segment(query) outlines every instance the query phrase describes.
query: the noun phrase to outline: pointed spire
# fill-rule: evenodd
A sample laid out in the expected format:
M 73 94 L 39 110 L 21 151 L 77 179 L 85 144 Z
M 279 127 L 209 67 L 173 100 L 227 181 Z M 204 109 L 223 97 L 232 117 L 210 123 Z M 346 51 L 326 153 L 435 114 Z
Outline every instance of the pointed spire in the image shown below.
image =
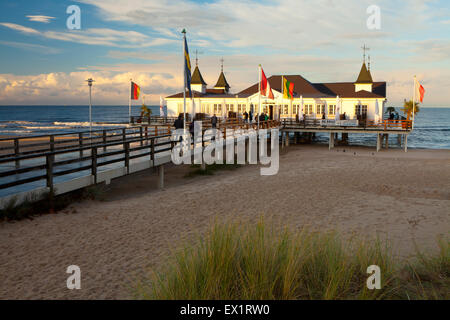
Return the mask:
M 197 65 L 192 75 L 191 80 L 191 84 L 196 84 L 207 85 L 202 76 L 198 66 Z
M 364 62 L 362 66 L 358 77 L 355 83 L 360 83 L 358 84 L 365 83 L 373 83 L 372 77 L 370 72 L 367 68 L 365 62 Z
M 229 91 L 230 87 L 225 77 L 223 70 L 223 64 L 224 60 L 223 58 L 220 60 L 221 64 L 221 72 L 219 76 L 219 78 L 214 88 L 219 89 L 224 89 L 226 93 L 227 92 Z

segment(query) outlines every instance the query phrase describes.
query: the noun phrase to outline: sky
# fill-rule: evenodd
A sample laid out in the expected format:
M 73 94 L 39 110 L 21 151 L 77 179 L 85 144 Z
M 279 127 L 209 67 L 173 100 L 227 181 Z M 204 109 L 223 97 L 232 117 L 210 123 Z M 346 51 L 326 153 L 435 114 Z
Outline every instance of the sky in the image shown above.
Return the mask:
M 275 1 L 220 0 L 212 1 L 161 0 L 83 0 L 77 1 L 55 0 L 18 0 L 0 2 L 0 105 L 87 105 L 88 98 L 87 78 L 94 78 L 93 103 L 99 105 L 128 105 L 130 78 L 140 85 L 147 104 L 159 104 L 159 98 L 182 91 L 183 81 L 182 28 L 186 29 L 192 66 L 198 50 L 198 65 L 209 88 L 215 85 L 220 72 L 220 60 L 224 58 L 224 70 L 232 92 L 236 93 L 258 81 L 258 64 L 262 65 L 267 76 L 278 74 L 299 74 L 312 82 L 340 82 L 356 80 L 363 60 L 363 52 L 361 48 L 364 44 L 370 48 L 371 71 L 374 81 L 386 81 L 388 105 L 399 106 L 404 99 L 412 98 L 414 74 L 426 89 L 423 106 L 450 106 L 450 1 L 419 0 L 369 0 L 297 0 Z M 70 15 L 66 11 L 71 4 L 80 7 L 81 30 L 70 30 L 66 23 Z M 380 28 L 368 29 L 367 22 L 374 13 L 366 10 L 374 4 L 380 8 Z

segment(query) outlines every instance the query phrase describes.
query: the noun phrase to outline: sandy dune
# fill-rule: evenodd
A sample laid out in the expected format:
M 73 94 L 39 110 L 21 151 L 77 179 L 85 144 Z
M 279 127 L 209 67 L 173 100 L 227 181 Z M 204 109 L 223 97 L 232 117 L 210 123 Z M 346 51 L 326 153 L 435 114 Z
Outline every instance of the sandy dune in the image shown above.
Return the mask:
M 104 298 L 108 299 L 131 298 L 129 285 L 133 277 L 149 267 L 162 267 L 170 248 L 200 232 L 204 232 L 215 217 L 228 218 L 234 216 L 256 219 L 261 215 L 272 216 L 295 228 L 307 226 L 320 230 L 338 230 L 347 236 L 354 234 L 371 237 L 377 234 L 392 241 L 396 251 L 405 258 L 414 252 L 414 243 L 427 250 L 436 250 L 435 238 L 440 235 L 448 236 L 450 221 L 450 150 L 410 150 L 406 154 L 399 150 L 390 150 L 377 153 L 368 148 L 337 148 L 330 152 L 326 146 L 289 146 L 281 155 L 279 173 L 274 176 L 260 176 L 258 166 L 246 166 L 233 171 L 225 171 L 215 175 L 188 179 L 182 177 L 187 168 L 172 168 L 167 170 L 166 191 L 155 190 L 156 176 L 151 171 L 114 181 L 106 202 L 88 201 L 72 205 L 61 213 L 13 223 L 0 223 L 0 298 L 43 299 L 73 298 L 80 299 Z M 66 287 L 66 267 L 73 264 L 80 266 L 82 275 L 82 289 L 70 291 Z

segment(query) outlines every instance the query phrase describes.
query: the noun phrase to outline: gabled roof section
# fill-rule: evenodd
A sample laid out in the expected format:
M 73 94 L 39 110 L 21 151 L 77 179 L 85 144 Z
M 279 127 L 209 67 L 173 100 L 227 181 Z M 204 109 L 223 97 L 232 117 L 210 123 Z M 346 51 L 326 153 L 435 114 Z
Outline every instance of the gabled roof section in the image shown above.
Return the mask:
M 203 78 L 199 69 L 197 65 L 192 76 L 191 80 L 191 84 L 198 84 L 207 85 Z
M 358 77 L 355 83 L 361 84 L 368 83 L 373 83 L 372 77 L 370 72 L 367 68 L 365 62 L 364 62 L 362 66 Z
M 308 97 L 313 98 L 325 97 L 328 96 L 319 90 L 311 83 L 300 75 L 286 75 L 282 77 L 284 77 L 290 82 L 294 84 L 294 97 L 300 97 L 300 95 L 306 98 Z M 268 78 L 269 83 L 272 89 L 277 91 L 281 93 L 282 84 L 281 83 L 282 79 L 281 75 L 275 75 Z M 258 83 L 257 83 L 238 93 L 239 97 L 247 97 L 257 93 L 258 91 Z
M 372 86 L 372 93 L 365 90 L 361 90 L 355 93 L 355 88 L 354 83 L 350 82 L 339 82 L 337 83 L 319 83 L 313 84 L 316 88 L 325 94 L 334 96 L 338 96 L 342 98 L 386 98 L 386 82 L 374 82 Z
M 222 71 L 217 82 L 215 86 L 215 88 L 225 88 L 227 91 L 230 87 L 227 81 L 223 72 L 224 71 Z

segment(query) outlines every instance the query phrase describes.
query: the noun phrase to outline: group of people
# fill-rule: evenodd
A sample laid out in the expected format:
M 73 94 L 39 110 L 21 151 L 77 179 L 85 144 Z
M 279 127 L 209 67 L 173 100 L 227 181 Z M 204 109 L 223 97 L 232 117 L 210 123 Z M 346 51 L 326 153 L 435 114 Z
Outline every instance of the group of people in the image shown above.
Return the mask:
M 258 116 L 258 114 L 256 114 L 253 118 L 253 114 L 252 111 L 249 111 L 248 114 L 246 110 L 243 114 L 243 116 L 244 122 L 248 123 L 252 123 L 253 121 L 257 122 L 259 117 L 259 121 L 267 121 L 269 120 L 269 116 L 263 112 Z
M 396 113 L 390 113 L 389 116 L 389 120 L 400 120 L 400 116 L 398 112 L 394 112 Z

